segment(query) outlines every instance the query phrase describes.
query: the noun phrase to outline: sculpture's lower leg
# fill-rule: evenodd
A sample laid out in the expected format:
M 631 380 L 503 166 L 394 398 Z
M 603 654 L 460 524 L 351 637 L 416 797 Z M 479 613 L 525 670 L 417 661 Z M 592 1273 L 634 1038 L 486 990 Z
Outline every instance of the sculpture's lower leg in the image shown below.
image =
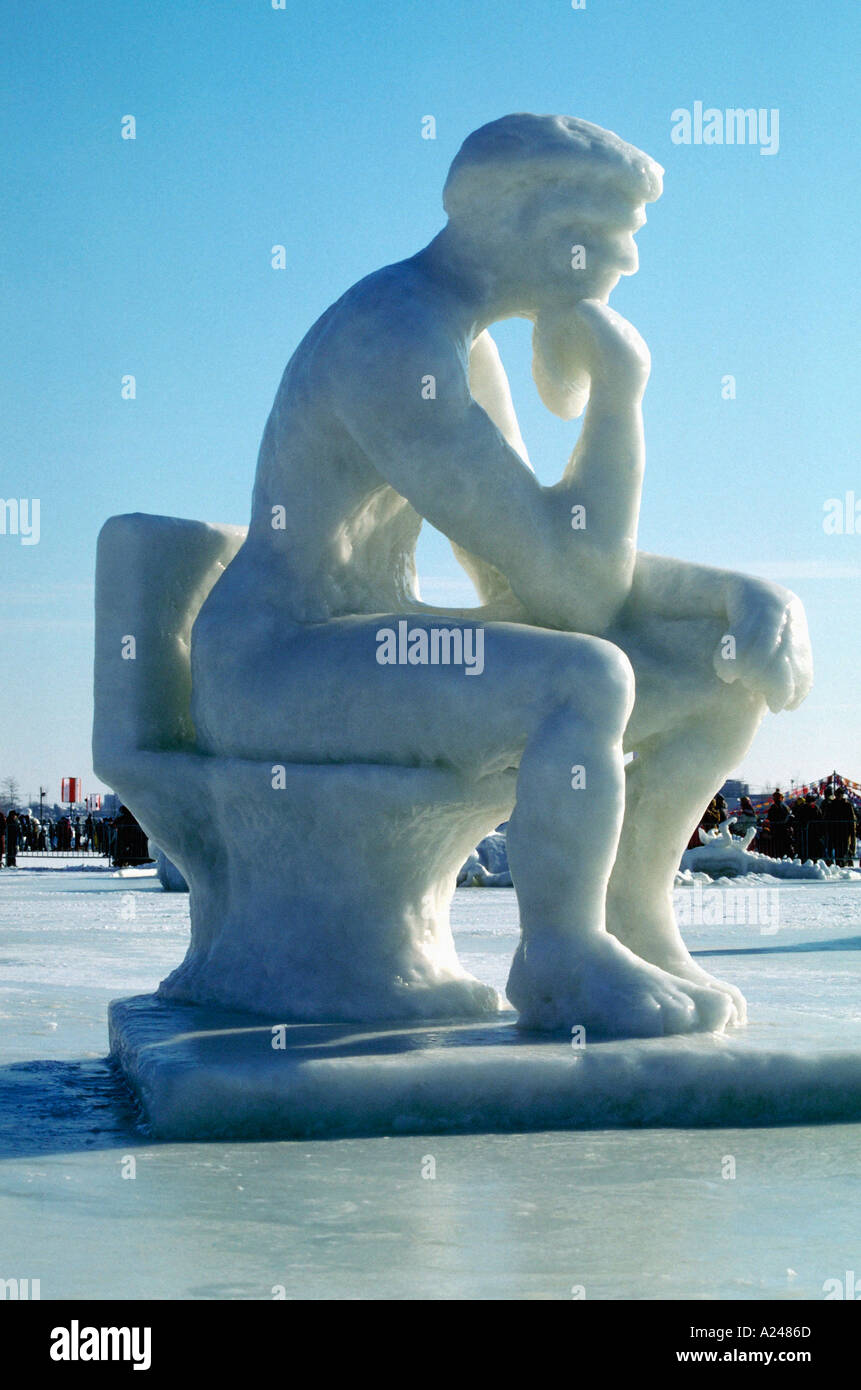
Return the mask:
M 763 714 L 762 702 L 737 686 L 720 690 L 720 699 L 691 721 L 635 745 L 636 757 L 627 768 L 625 816 L 607 897 L 607 929 L 642 958 L 678 976 L 724 989 L 733 1001 L 736 1022 L 744 1022 L 746 1010 L 744 998 L 735 987 L 716 980 L 693 961 L 679 931 L 673 908 L 674 880 L 681 856 L 705 806 L 750 745 Z
M 546 718 L 526 747 L 520 766 L 516 805 L 508 830 L 509 858 L 520 907 L 522 938 L 512 965 L 507 992 L 524 1026 L 567 1031 L 582 1026 L 591 1037 L 646 1036 L 723 1028 L 731 1016 L 730 1000 L 720 991 L 676 978 L 638 958 L 605 930 L 605 900 L 624 812 L 624 774 L 621 739 L 630 706 L 628 693 L 618 683 L 590 703 L 593 714 L 583 715 L 581 702 L 563 705 Z

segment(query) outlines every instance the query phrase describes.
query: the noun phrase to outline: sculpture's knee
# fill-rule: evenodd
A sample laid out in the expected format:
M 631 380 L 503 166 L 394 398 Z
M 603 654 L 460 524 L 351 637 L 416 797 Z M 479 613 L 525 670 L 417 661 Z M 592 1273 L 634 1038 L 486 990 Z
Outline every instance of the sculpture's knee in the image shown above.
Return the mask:
M 635 686 L 634 671 L 626 654 L 612 643 L 596 638 L 575 640 L 560 666 L 554 685 L 554 696 L 561 702 L 571 706 L 579 719 L 607 732 L 622 734 L 633 709 Z

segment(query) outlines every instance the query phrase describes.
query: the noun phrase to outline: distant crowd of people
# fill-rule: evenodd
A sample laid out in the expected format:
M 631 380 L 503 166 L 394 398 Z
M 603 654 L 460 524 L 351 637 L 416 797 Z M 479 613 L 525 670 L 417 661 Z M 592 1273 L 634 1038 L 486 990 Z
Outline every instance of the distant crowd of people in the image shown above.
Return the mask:
M 16 868 L 18 853 L 90 853 L 109 857 L 117 867 L 142 863 L 149 859 L 146 835 L 130 810 L 122 805 L 116 817 L 96 817 L 91 814 L 63 814 L 55 819 L 47 818 L 41 820 L 28 810 L 0 812 L 0 867 Z
M 795 857 L 851 868 L 858 853 L 858 827 L 861 815 L 842 784 L 829 782 L 819 789 L 794 796 L 788 801 L 779 789 L 772 794 L 771 801 L 764 811 L 758 812 L 747 795 L 741 797 L 736 810 L 730 811 L 722 794 L 713 798 L 692 837 L 688 849 L 701 845 L 699 830 L 712 831 L 731 819 L 730 834 L 743 838 L 751 827 L 756 827 L 756 835 L 747 848 L 774 858 Z

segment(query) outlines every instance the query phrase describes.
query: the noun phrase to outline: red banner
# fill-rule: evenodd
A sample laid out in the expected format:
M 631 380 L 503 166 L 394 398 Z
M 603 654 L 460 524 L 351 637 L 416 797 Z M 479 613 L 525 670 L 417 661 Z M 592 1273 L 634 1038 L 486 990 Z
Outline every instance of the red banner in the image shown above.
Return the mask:
M 67 777 L 62 779 L 61 794 L 61 801 L 71 804 L 76 803 L 81 799 L 81 779 L 76 777 Z

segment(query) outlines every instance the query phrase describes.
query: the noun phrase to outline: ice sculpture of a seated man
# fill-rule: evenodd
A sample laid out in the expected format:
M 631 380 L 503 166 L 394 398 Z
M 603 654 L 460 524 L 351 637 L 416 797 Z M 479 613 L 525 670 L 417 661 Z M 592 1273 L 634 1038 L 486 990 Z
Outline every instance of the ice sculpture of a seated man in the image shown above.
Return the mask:
M 620 277 L 637 271 L 636 233 L 661 189 L 661 166 L 613 134 L 576 118 L 519 114 L 493 121 L 468 137 L 452 165 L 443 194 L 449 222 L 423 251 L 362 279 L 324 313 L 297 348 L 285 371 L 262 439 L 248 537 L 197 617 L 192 640 L 193 714 L 200 744 L 213 753 L 259 759 L 449 766 L 475 774 L 519 768 L 507 843 L 523 930 L 506 989 L 525 1026 L 558 1030 L 581 1024 L 599 1036 L 646 1036 L 721 1029 L 744 1018 L 744 999 L 693 962 L 673 917 L 674 871 L 703 805 L 745 753 L 765 711 L 797 706 L 809 691 L 811 666 L 804 610 L 792 592 L 731 572 L 636 551 L 644 460 L 641 403 L 651 364 L 638 331 L 606 303 Z M 547 409 L 569 421 L 587 408 L 579 439 L 558 484 L 542 487 L 531 468 L 489 324 L 515 316 L 534 322 L 534 379 Z M 472 610 L 429 606 L 419 600 L 413 553 L 424 517 L 448 538 L 483 602 Z M 378 634 L 406 619 L 413 630 L 483 628 L 483 669 L 470 680 L 462 666 L 413 660 L 381 662 Z

